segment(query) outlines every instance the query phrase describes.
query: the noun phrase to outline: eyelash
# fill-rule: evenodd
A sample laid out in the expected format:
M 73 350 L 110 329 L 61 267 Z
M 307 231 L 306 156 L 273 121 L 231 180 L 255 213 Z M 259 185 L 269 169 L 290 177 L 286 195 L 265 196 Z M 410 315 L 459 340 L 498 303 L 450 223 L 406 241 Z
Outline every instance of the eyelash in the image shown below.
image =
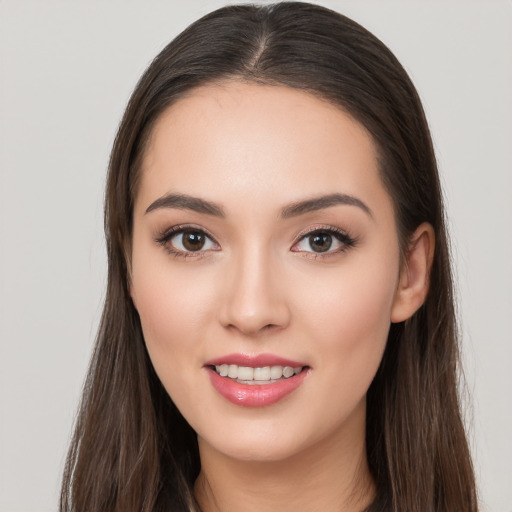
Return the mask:
M 211 235 L 202 228 L 191 225 L 177 225 L 166 230 L 159 236 L 155 240 L 155 242 L 162 246 L 168 253 L 177 258 L 182 258 L 186 259 L 193 258 L 200 258 L 205 256 L 208 250 L 189 251 L 183 251 L 175 247 L 169 243 L 171 239 L 177 235 L 189 232 L 195 232 L 203 235 L 217 245 L 219 245 Z
M 292 248 L 292 252 L 298 252 L 304 257 L 316 260 L 324 260 L 330 257 L 334 257 L 343 253 L 349 249 L 355 247 L 358 243 L 358 239 L 349 235 L 346 231 L 340 229 L 332 226 L 317 226 L 306 231 L 298 235 L 298 241 L 293 244 Z M 293 251 L 293 248 L 311 236 L 322 234 L 329 235 L 340 243 L 340 247 L 334 250 L 328 250 L 324 252 L 306 251 Z
M 349 235 L 348 233 L 338 228 L 330 226 L 319 226 L 298 235 L 298 239 L 292 246 L 292 252 L 300 253 L 309 258 L 316 259 L 323 259 L 338 254 L 342 253 L 357 245 L 358 239 Z M 182 258 L 186 259 L 203 257 L 213 249 L 193 251 L 183 251 L 170 244 L 171 239 L 177 235 L 189 232 L 195 232 L 204 236 L 210 240 L 215 245 L 220 246 L 211 235 L 202 228 L 191 225 L 177 225 L 166 230 L 159 236 L 154 241 L 162 246 L 168 253 L 177 258 Z M 334 237 L 341 245 L 337 250 L 321 252 L 293 250 L 293 248 L 309 237 L 322 234 Z

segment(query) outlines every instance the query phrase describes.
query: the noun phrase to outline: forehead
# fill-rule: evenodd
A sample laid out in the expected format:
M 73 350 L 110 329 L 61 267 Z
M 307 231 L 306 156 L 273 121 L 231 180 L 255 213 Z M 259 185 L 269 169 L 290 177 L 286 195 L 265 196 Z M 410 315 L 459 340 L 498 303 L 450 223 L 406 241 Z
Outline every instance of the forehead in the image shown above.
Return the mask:
M 224 201 L 227 197 L 263 194 L 267 199 L 270 192 L 277 201 L 285 202 L 301 198 L 306 194 L 326 194 L 341 188 L 344 193 L 364 194 L 368 196 L 384 190 L 379 175 L 375 148 L 371 137 L 364 127 L 341 109 L 308 93 L 283 86 L 256 85 L 238 82 L 227 82 L 222 84 L 200 87 L 168 108 L 156 122 L 143 159 L 140 195 L 145 203 L 171 191 L 204 195 L 213 200 Z

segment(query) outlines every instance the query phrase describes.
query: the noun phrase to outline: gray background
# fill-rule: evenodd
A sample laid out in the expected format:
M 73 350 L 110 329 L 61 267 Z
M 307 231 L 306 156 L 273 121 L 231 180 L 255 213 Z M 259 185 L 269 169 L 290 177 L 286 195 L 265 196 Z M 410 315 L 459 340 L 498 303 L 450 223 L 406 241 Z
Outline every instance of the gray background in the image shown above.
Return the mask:
M 106 271 L 102 226 L 102 201 L 104 174 L 116 127 L 130 93 L 142 71 L 163 45 L 197 17 L 225 3 L 220 1 L 48 1 L 0 0 L 0 495 L 0 511 L 55 511 L 59 482 L 74 415 L 101 310 Z M 508 1 L 336 1 L 320 2 L 357 20 L 388 44 L 412 76 L 424 101 L 440 162 L 453 241 L 467 381 L 473 405 L 467 416 L 484 511 L 512 512 L 512 228 L 512 3 Z

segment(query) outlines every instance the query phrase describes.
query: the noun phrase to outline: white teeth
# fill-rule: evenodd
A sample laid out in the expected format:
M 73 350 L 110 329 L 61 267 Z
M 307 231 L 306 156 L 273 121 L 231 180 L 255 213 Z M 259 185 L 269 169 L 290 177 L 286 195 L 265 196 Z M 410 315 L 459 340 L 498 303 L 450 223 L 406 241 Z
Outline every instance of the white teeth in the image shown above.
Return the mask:
M 304 367 L 298 367 L 294 368 L 289 366 L 271 366 L 253 368 L 244 366 L 222 364 L 215 366 L 215 369 L 218 374 L 223 377 L 227 377 L 248 383 L 275 381 L 283 378 L 289 378 L 301 372 Z
M 283 376 L 286 378 L 288 378 L 294 375 L 294 369 L 291 367 L 288 366 L 283 368 Z
M 230 378 L 236 379 L 238 376 L 238 366 L 236 365 L 229 365 L 228 376 Z
M 270 367 L 264 367 L 260 368 L 255 368 L 254 371 L 254 380 L 261 381 L 266 381 L 270 380 L 271 376 L 270 375 Z
M 238 369 L 237 378 L 240 380 L 253 380 L 254 373 L 254 369 L 250 367 L 245 367 L 240 366 Z
M 278 379 L 282 377 L 283 375 L 283 367 L 281 366 L 274 366 L 270 368 L 270 378 L 273 379 Z

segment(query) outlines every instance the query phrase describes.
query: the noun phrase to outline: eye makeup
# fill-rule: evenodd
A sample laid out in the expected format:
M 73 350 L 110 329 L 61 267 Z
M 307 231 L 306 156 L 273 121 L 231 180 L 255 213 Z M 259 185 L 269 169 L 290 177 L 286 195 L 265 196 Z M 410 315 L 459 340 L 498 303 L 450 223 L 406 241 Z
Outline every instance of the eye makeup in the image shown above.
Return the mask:
M 202 228 L 192 225 L 176 225 L 166 230 L 154 240 L 160 245 L 170 254 L 175 257 L 190 258 L 200 258 L 205 256 L 208 252 L 220 250 L 220 246 L 208 232 Z
M 318 225 L 307 229 L 296 236 L 296 240 L 289 251 L 309 258 L 318 259 L 330 257 L 340 254 L 357 245 L 358 239 L 349 235 L 346 231 L 336 227 L 327 225 Z M 179 224 L 165 230 L 153 240 L 165 249 L 171 255 L 177 258 L 201 258 L 213 251 L 220 251 L 221 247 L 212 235 L 205 229 L 196 225 L 186 224 Z
M 343 252 L 357 245 L 358 239 L 349 235 L 347 232 L 339 228 L 332 226 L 322 225 L 324 226 L 316 226 L 298 235 L 299 240 L 292 247 L 290 251 L 300 253 L 305 253 L 304 256 L 311 257 L 316 259 L 335 255 Z

